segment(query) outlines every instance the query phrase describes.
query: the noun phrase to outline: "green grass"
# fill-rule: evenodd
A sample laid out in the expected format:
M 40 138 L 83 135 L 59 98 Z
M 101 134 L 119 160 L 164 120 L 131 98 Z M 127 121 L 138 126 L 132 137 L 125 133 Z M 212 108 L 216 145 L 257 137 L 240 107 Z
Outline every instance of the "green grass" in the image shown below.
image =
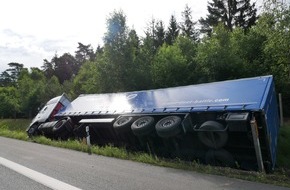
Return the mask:
M 150 154 L 139 152 L 130 152 L 123 148 L 119 148 L 108 145 L 104 147 L 95 146 L 91 146 L 90 153 L 95 154 L 140 162 L 158 166 L 187 170 L 210 174 L 219 175 L 235 178 L 264 183 L 268 183 L 276 185 L 290 187 L 290 138 L 290 122 L 280 129 L 278 145 L 278 154 L 277 163 L 278 167 L 273 174 L 268 174 L 238 170 L 230 168 L 207 166 L 200 164 L 196 161 L 188 162 L 177 159 L 173 160 L 168 160 L 149 155 Z M 41 144 L 70 149 L 84 152 L 88 152 L 88 148 L 85 142 L 75 140 L 61 141 L 53 140 L 46 138 L 43 136 L 33 137 L 32 139 L 28 138 L 25 130 L 31 120 L 19 119 L 16 120 L 8 119 L 6 120 L 0 120 L 0 136 L 8 137 L 26 141 L 32 141 Z
M 14 131 L 25 132 L 25 130 L 29 125 L 31 121 L 32 120 L 24 119 L 0 119 L 0 129 L 4 127 L 10 128 L 9 129 L 10 131 Z
M 290 169 L 290 122 L 289 124 L 282 127 L 280 129 L 278 141 L 277 165 L 282 167 Z
M 26 127 L 29 125 L 30 121 L 26 119 L 7 119 L 3 120 L 0 120 L 0 136 L 4 136 L 6 137 L 13 138 L 21 140 L 28 140 L 27 135 L 25 131 Z

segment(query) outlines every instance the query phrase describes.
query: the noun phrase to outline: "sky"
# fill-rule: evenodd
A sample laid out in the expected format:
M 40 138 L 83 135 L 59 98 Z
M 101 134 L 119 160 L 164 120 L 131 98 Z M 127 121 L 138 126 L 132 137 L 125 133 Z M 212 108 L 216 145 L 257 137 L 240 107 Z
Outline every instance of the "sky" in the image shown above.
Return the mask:
M 153 19 L 151 18 L 162 20 L 167 28 L 171 14 L 175 15 L 178 22 L 181 22 L 181 13 L 184 9 L 186 4 L 191 8 L 193 19 L 197 21 L 201 17 L 207 14 L 206 5 L 207 7 L 207 0 L 180 0 L 176 1 L 160 0 L 145 0 L 141 1 L 133 0 L 107 0 L 103 1 L 91 0 L 9 0 L 1 1 L 0 8 L 0 73 L 8 68 L 8 63 L 15 62 L 23 64 L 25 68 L 37 67 L 41 68 L 44 59 L 50 60 L 56 54 L 60 56 L 67 52 L 74 56 L 79 41 L 85 45 L 91 44 L 94 49 L 99 45 L 103 44 L 103 37 L 106 31 L 106 20 L 114 10 L 122 10 L 126 16 L 127 22 L 127 27 L 136 29 L 138 36 L 144 36 L 144 32 L 148 23 Z

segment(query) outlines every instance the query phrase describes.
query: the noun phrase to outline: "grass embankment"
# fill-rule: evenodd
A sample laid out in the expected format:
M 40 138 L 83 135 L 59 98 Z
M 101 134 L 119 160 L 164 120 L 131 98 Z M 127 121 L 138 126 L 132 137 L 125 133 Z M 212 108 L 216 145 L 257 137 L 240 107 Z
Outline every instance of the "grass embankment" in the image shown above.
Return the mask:
M 290 187 L 290 148 L 290 122 L 280 129 L 278 148 L 277 168 L 273 174 L 267 174 L 256 172 L 252 172 L 220 167 L 206 166 L 193 161 L 194 162 L 187 162 L 179 160 L 167 160 L 158 158 L 145 153 L 128 152 L 125 148 L 118 148 L 111 146 L 102 147 L 96 146 L 91 146 L 91 153 L 106 156 L 136 161 L 149 164 L 166 167 L 195 171 L 203 173 L 227 176 L 240 179 L 265 183 L 269 183 L 282 186 Z M 85 152 L 89 151 L 85 143 L 76 140 L 60 141 L 51 140 L 41 136 L 29 139 L 25 131 L 31 120 L 19 119 L 15 120 L 11 119 L 12 120 L 0 120 L 0 136 L 3 136 L 27 141 L 31 141 L 42 144 L 64 148 Z

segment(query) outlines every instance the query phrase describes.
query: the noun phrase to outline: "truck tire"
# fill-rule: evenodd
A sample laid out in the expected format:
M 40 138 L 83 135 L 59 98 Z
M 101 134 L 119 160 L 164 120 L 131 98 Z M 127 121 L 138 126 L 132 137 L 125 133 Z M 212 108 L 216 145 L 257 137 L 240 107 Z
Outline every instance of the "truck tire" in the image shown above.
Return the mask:
M 205 156 L 205 160 L 206 164 L 214 166 L 232 167 L 236 166 L 235 165 L 235 162 L 233 157 L 231 153 L 224 149 L 214 150 L 216 149 L 211 149 L 209 150 L 208 150 Z
M 130 128 L 131 125 L 133 121 L 133 117 L 129 116 L 121 116 L 123 117 L 119 117 L 115 122 L 114 121 L 113 128 L 118 131 L 122 131 L 128 128 Z
M 60 120 L 56 122 L 52 129 L 53 133 L 56 134 L 63 132 L 65 129 L 67 132 L 71 132 L 72 130 L 72 126 L 70 118 L 68 117 L 69 118 L 65 118 Z
M 167 138 L 177 136 L 181 131 L 180 125 L 181 123 L 181 118 L 178 116 L 168 116 L 158 121 L 155 127 L 158 135 L 163 138 Z
M 198 137 L 201 142 L 209 148 L 218 149 L 224 147 L 228 140 L 228 132 L 223 130 L 225 130 L 225 129 L 224 125 L 215 121 L 206 121 L 200 126 L 199 130 L 203 130 L 198 132 Z
M 35 123 L 28 129 L 27 133 L 29 137 L 35 136 L 39 134 L 39 130 L 38 129 L 39 125 Z
M 150 116 L 146 116 L 138 119 L 131 125 L 131 129 L 134 135 L 139 136 L 144 136 L 150 134 L 154 129 L 154 118 Z
M 56 121 L 51 121 L 53 122 L 49 122 L 43 123 L 38 127 L 39 131 L 43 133 L 45 135 L 51 135 L 54 133 L 52 132 L 53 126 L 58 122 Z

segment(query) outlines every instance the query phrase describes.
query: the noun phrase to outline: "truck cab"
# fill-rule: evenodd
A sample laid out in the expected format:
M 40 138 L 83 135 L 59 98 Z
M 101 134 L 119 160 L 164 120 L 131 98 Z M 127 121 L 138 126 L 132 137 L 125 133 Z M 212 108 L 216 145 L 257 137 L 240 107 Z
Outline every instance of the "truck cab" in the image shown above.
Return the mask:
M 48 101 L 38 113 L 32 120 L 26 131 L 29 136 L 32 136 L 36 134 L 39 134 L 39 130 L 38 129 L 40 125 L 44 123 L 53 121 L 55 120 L 55 116 L 60 110 L 64 109 L 70 104 L 70 100 L 68 98 L 66 94 L 63 94 L 60 96 L 55 97 Z

